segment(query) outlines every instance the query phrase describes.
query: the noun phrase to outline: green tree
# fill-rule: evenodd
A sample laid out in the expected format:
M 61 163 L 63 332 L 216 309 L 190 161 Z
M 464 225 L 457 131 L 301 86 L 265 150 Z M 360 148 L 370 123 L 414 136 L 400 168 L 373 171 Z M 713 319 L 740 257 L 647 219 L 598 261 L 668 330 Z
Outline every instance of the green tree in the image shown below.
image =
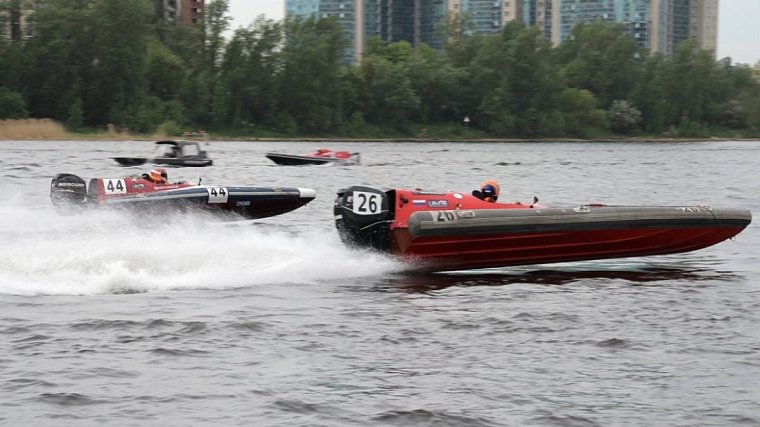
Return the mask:
M 564 131 L 566 135 L 584 138 L 591 138 L 602 132 L 606 131 L 607 126 L 607 122 L 604 111 L 596 108 L 597 101 L 592 93 L 584 89 L 569 88 L 563 90 L 559 96 L 559 104 L 563 115 Z
M 422 122 L 436 122 L 448 120 L 459 121 L 465 114 L 458 100 L 463 94 L 463 89 L 466 75 L 464 70 L 456 68 L 449 62 L 448 58 L 425 44 L 414 49 L 408 60 L 408 73 L 413 90 L 420 99 L 420 111 L 416 119 Z
M 645 61 L 644 67 L 641 78 L 638 82 L 631 95 L 632 103 L 640 109 L 642 114 L 642 127 L 646 132 L 657 133 L 661 133 L 666 127 L 666 120 L 667 100 L 664 95 L 665 89 L 665 84 L 663 76 L 665 71 L 666 61 L 665 57 L 660 54 L 656 54 Z
M 279 117 L 278 96 L 279 98 L 278 79 L 282 69 L 281 60 L 281 49 L 283 41 L 283 31 L 280 23 L 259 17 L 250 26 L 236 30 L 226 49 L 220 73 L 221 84 L 217 89 L 218 96 L 215 101 L 215 114 L 219 116 L 217 122 L 237 127 L 241 126 L 270 129 L 283 124 Z
M 92 78 L 88 83 L 89 91 L 87 99 L 89 117 L 98 123 L 111 123 L 133 127 L 139 127 L 138 122 L 144 123 L 141 103 L 145 100 L 145 71 L 153 6 L 146 0 L 97 0 L 92 11 L 93 63 Z
M 179 99 L 181 92 L 181 84 L 185 75 L 185 66 L 180 57 L 175 54 L 164 45 L 157 40 L 149 40 L 147 44 L 147 50 L 145 75 L 145 79 L 148 93 L 157 97 L 163 100 L 174 100 Z
M 285 33 L 287 41 L 282 51 L 282 71 L 279 77 L 280 89 L 279 103 L 282 109 L 295 119 L 301 131 L 307 133 L 318 133 L 330 131 L 341 121 L 342 113 L 340 109 L 340 79 L 342 71 L 346 41 L 341 28 L 335 19 L 316 19 L 312 17 L 304 20 L 298 19 L 288 20 L 285 24 Z
M 0 119 L 19 119 L 28 117 L 28 113 L 24 99 L 21 93 L 10 91 L 0 86 Z
M 531 137 L 556 134 L 562 128 L 557 122 L 557 94 L 563 89 L 556 69 L 552 63 L 552 50 L 549 41 L 542 36 L 537 28 L 526 28 L 518 23 L 509 23 L 504 29 L 500 36 L 487 38 L 468 68 L 471 77 L 469 91 L 477 95 L 480 102 L 477 113 L 471 115 L 488 130 L 499 135 Z
M 398 42 L 388 49 L 378 53 L 370 53 L 365 55 L 360 66 L 363 81 L 365 86 L 366 102 L 364 117 L 369 121 L 376 124 L 382 124 L 399 131 L 405 131 L 410 118 L 419 113 L 420 99 L 413 89 L 406 62 L 400 59 L 409 51 L 407 42 Z
M 563 74 L 569 87 L 589 90 L 594 94 L 603 108 L 607 108 L 613 100 L 627 99 L 639 78 L 641 52 L 633 38 L 624 32 L 620 24 L 612 24 L 601 21 L 596 21 L 589 24 L 581 23 L 573 29 L 572 36 L 557 49 L 557 59 L 563 66 Z
M 83 124 L 83 112 L 82 103 L 81 99 L 76 99 L 70 106 L 67 119 L 65 123 L 66 128 L 70 131 L 76 131 L 82 128 Z
M 641 123 L 641 112 L 627 101 L 623 100 L 615 100 L 612 104 L 607 114 L 610 128 L 614 132 L 626 134 L 634 130 Z
M 221 63 L 221 57 L 223 53 L 225 44 L 224 34 L 229 28 L 230 22 L 232 18 L 227 15 L 229 11 L 229 0 L 211 0 L 206 6 L 204 13 L 204 27 L 206 38 L 206 50 L 208 65 L 213 68 L 217 68 Z
M 68 115 L 69 109 L 76 99 L 86 99 L 84 92 L 92 76 L 94 35 L 92 14 L 95 1 L 77 0 L 50 0 L 46 7 L 39 9 L 31 19 L 36 35 L 23 45 L 27 62 L 23 75 L 23 84 L 31 115 L 65 121 Z M 93 125 L 95 121 L 85 116 L 85 121 Z

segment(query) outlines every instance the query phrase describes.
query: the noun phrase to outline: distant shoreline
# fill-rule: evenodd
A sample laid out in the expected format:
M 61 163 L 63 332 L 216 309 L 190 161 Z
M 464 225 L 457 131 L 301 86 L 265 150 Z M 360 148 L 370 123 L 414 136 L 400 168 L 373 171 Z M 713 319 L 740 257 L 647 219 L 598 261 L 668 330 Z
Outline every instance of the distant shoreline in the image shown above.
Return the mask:
M 566 138 L 546 138 L 534 139 L 500 138 L 451 139 L 429 138 L 371 138 L 319 137 L 294 137 L 290 138 L 282 137 L 210 137 L 207 142 L 283 142 L 344 143 L 450 143 L 553 143 L 573 142 L 582 143 L 627 142 L 651 142 L 655 143 L 670 142 L 737 141 L 760 141 L 758 137 L 714 137 L 692 138 L 657 137 L 625 137 L 590 139 Z M 72 142 L 105 141 L 142 142 L 148 142 L 162 140 L 199 140 L 194 138 L 180 137 L 153 137 L 126 135 L 113 136 L 103 135 L 84 136 L 80 135 L 69 135 L 61 137 L 43 137 L 11 138 L 0 135 L 0 143 L 7 141 L 47 142 L 49 141 Z
M 386 142 L 391 143 L 404 143 L 408 142 L 429 143 L 467 142 L 480 143 L 528 143 L 561 142 L 689 142 L 708 141 L 733 141 L 737 140 L 760 141 L 760 137 L 716 137 L 691 138 L 652 136 L 611 136 L 594 139 L 566 138 L 559 137 L 551 138 L 444 138 L 422 137 L 379 137 L 375 138 L 365 137 L 360 138 L 342 137 L 312 137 L 308 136 L 292 137 L 222 136 L 208 135 L 209 141 L 272 142 L 339 143 L 343 142 L 360 143 Z M 22 120 L 0 120 L 0 141 L 142 141 L 155 141 L 163 139 L 179 139 L 198 140 L 200 138 L 179 136 L 175 137 L 160 133 L 149 135 L 138 135 L 119 133 L 114 131 L 90 134 L 68 133 L 61 124 L 48 119 L 24 119 Z

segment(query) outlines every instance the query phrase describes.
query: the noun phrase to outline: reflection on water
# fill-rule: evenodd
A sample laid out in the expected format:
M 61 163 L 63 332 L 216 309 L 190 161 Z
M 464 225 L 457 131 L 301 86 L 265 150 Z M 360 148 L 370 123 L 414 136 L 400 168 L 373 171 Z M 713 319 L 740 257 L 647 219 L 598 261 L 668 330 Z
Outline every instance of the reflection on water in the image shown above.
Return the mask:
M 733 272 L 721 271 L 703 267 L 646 266 L 623 269 L 601 269 L 590 263 L 584 267 L 566 268 L 543 268 L 524 271 L 482 271 L 475 273 L 469 272 L 420 274 L 410 273 L 393 275 L 386 280 L 390 287 L 408 292 L 427 292 L 445 289 L 450 287 L 501 286 L 520 284 L 529 284 L 553 286 L 564 285 L 592 280 L 617 281 L 627 281 L 632 285 L 668 281 L 681 281 L 689 283 L 705 281 L 722 281 L 729 282 L 743 280 L 742 276 Z

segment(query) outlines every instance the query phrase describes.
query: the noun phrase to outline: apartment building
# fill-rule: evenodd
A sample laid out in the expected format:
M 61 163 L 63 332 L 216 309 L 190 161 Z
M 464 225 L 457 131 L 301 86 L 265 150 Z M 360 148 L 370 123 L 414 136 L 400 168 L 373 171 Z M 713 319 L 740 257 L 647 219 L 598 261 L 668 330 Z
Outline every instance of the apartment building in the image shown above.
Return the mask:
M 718 19 L 718 0 L 524 0 L 526 4 L 542 1 L 551 3 L 552 24 L 546 34 L 556 46 L 571 35 L 573 27 L 579 23 L 601 20 L 623 24 L 627 33 L 631 35 L 641 47 L 648 49 L 651 53 L 660 52 L 670 56 L 680 42 L 690 39 L 695 40 L 699 48 L 716 51 L 717 43 Z
M 46 5 L 46 0 L 0 0 L 0 40 L 10 40 L 19 41 L 33 36 L 33 30 L 29 22 L 30 16 L 37 10 Z M 156 8 L 158 16 L 169 22 L 185 25 L 192 25 L 202 22 L 205 0 L 156 0 Z
M 498 33 L 508 21 L 518 21 L 530 26 L 539 27 L 544 35 L 557 45 L 569 37 L 576 24 L 600 20 L 622 24 L 625 30 L 642 48 L 671 55 L 678 43 L 688 39 L 695 40 L 699 48 L 715 50 L 717 46 L 718 16 L 718 0 L 286 0 L 286 16 L 300 16 L 335 17 L 352 43 L 346 54 L 348 61 L 355 61 L 361 56 L 367 37 L 378 36 L 388 42 L 405 40 L 413 44 L 425 43 L 437 48 L 443 48 L 437 29 L 453 14 L 464 16 L 468 23 L 468 31 L 478 34 Z
M 10 0 L 0 1 L 0 39 L 19 41 L 33 36 L 32 28 L 29 24 L 29 18 L 36 9 L 44 5 L 44 1 L 40 0 Z
M 202 22 L 203 16 L 203 12 L 205 5 L 205 0 L 157 0 L 157 8 L 159 16 L 162 16 L 167 22 L 186 25 L 192 25 Z

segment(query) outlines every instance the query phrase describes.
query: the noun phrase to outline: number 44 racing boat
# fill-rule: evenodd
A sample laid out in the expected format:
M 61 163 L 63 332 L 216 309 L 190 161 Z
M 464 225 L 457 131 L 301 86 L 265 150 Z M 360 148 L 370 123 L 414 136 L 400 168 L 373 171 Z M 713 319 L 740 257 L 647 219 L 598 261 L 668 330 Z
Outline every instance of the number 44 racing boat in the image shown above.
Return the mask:
M 370 187 L 354 186 L 339 191 L 334 206 L 335 221 L 341 240 L 348 244 L 398 255 L 422 271 L 447 271 L 600 259 L 670 254 L 691 251 L 711 246 L 739 234 L 751 221 L 750 211 L 737 209 L 719 209 L 701 206 L 627 206 L 583 205 L 566 208 L 548 208 L 537 204 L 493 203 L 483 201 L 474 195 L 456 192 L 432 192 L 404 189 L 380 190 Z
M 312 201 L 316 195 L 316 190 L 304 188 L 281 187 L 215 186 L 195 185 L 185 182 L 158 184 L 144 177 L 108 178 L 94 178 L 89 181 L 89 185 L 79 176 L 64 173 L 56 175 L 51 181 L 50 194 L 51 201 L 56 207 L 67 208 L 98 206 L 122 207 L 144 211 L 154 210 L 162 213 L 168 210 L 191 211 L 204 211 L 232 214 L 229 219 L 259 219 L 287 213 Z

